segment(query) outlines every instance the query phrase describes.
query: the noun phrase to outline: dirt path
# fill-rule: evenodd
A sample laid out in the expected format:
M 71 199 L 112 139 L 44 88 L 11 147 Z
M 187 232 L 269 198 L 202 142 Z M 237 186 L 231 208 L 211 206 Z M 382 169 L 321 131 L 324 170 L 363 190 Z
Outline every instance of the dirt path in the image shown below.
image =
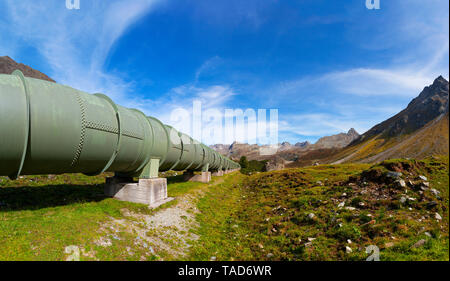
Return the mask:
M 154 256 L 155 259 L 162 260 L 183 259 L 187 254 L 192 243 L 198 239 L 198 236 L 191 231 L 198 226 L 194 216 L 199 212 L 196 206 L 198 201 L 204 194 L 208 187 L 222 183 L 225 180 L 222 177 L 207 185 L 203 185 L 176 199 L 175 205 L 160 210 L 155 213 L 150 215 L 130 212 L 127 208 L 120 211 L 127 218 L 123 219 L 117 219 L 113 218 L 101 227 L 100 232 L 108 234 L 95 242 L 95 244 L 105 247 L 109 247 L 114 243 L 113 239 L 120 240 L 119 233 L 124 232 L 131 234 L 135 237 L 134 240 L 127 249 L 130 255 L 133 255 L 137 249 L 144 254 L 140 257 L 143 261 L 149 256 Z

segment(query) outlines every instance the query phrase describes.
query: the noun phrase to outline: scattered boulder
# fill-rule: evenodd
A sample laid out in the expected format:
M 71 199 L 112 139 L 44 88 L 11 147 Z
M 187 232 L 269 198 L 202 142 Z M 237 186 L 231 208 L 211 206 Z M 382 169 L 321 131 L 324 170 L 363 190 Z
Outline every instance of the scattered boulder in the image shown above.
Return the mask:
M 308 219 L 313 220 L 315 218 L 315 214 L 313 213 L 309 213 L 308 215 Z
M 395 184 L 399 187 L 406 188 L 406 184 L 404 180 L 403 179 L 399 179 L 395 181 Z
M 418 241 L 411 247 L 414 248 L 418 248 L 422 246 L 426 243 L 426 240 L 424 239 L 422 239 Z
M 438 220 L 442 220 L 442 218 L 440 214 L 436 212 L 435 214 L 435 218 Z
M 347 254 L 352 253 L 352 249 L 348 246 L 346 246 L 345 249 Z
M 402 176 L 402 173 L 400 172 L 388 171 L 386 175 L 388 177 L 398 179 Z
M 99 237 L 101 238 L 93 242 L 98 246 L 107 247 L 108 247 L 112 245 L 112 243 L 110 239 L 105 237 Z
M 431 201 L 429 202 L 428 202 L 426 206 L 428 210 L 429 209 L 432 209 L 438 205 L 439 204 L 435 201 Z
M 400 203 L 403 204 L 405 204 L 407 200 L 408 199 L 404 196 L 403 195 L 400 199 Z
M 427 181 L 428 180 L 427 177 L 423 176 L 424 175 L 419 175 L 419 178 L 424 181 Z
M 437 198 L 440 194 L 441 193 L 437 190 L 433 188 L 433 189 L 430 190 L 431 194 L 432 192 Z

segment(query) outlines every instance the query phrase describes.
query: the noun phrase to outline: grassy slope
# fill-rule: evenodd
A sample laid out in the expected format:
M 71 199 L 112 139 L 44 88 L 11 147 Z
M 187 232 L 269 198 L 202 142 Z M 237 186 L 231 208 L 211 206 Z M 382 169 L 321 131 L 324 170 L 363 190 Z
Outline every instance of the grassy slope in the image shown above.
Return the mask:
M 417 162 L 412 160 L 397 160 L 384 162 L 380 165 L 354 164 L 328 165 L 263 173 L 244 178 L 243 183 L 237 178 L 231 179 L 222 186 L 213 187 L 208 195 L 201 200 L 198 206 L 202 213 L 198 216 L 201 223 L 199 231 L 201 238 L 192 251 L 192 259 L 207 260 L 213 256 L 221 260 L 364 260 L 367 256 L 364 249 L 369 245 L 376 245 L 381 249 L 380 260 L 448 260 L 449 241 L 448 220 L 448 157 Z M 402 172 L 415 183 L 419 174 L 429 177 L 431 187 L 439 190 L 441 199 L 437 199 L 429 190 L 422 194 L 415 188 L 398 189 L 393 183 L 385 185 L 383 175 L 389 170 L 404 166 L 413 168 Z M 399 200 L 407 191 L 407 196 L 417 199 L 400 205 Z M 361 175 L 370 175 L 380 170 L 379 178 L 363 179 Z M 426 239 L 426 244 L 418 248 L 411 247 L 421 239 Z M 428 210 L 425 205 L 431 201 L 437 201 L 437 206 Z M 352 206 L 355 210 L 337 207 L 340 202 L 345 202 L 346 206 Z M 444 219 L 438 222 L 434 217 L 437 211 Z M 349 254 L 345 253 L 345 246 L 349 246 L 353 251 Z M 316 215 L 311 219 L 307 217 L 309 213 Z M 425 232 L 429 233 L 433 237 L 428 237 Z
M 449 132 L 449 118 L 448 113 L 445 116 L 439 117 L 431 121 L 421 129 L 411 134 L 390 138 L 386 138 L 380 135 L 376 136 L 361 143 L 347 147 L 340 151 L 329 160 L 329 162 L 343 163 L 348 162 L 366 162 L 371 163 L 393 158 L 403 158 L 407 157 L 420 159 L 430 155 L 448 155 L 449 139 L 448 140 Z
M 126 209 L 136 213 L 149 214 L 156 211 L 148 209 L 146 205 L 120 201 L 103 196 L 103 185 L 106 175 L 90 177 L 79 174 L 65 175 L 54 176 L 28 176 L 12 181 L 0 176 L 0 260 L 63 260 L 69 255 L 64 252 L 66 246 L 73 245 L 79 246 L 87 254 L 80 256 L 82 260 L 88 260 L 93 258 L 91 251 L 96 253 L 95 258 L 102 260 L 135 260 L 146 254 L 145 250 L 133 246 L 134 236 L 124 231 L 109 234 L 113 239 L 113 246 L 106 248 L 97 245 L 93 242 L 105 234 L 98 230 L 111 218 L 122 219 L 127 219 L 120 210 Z M 180 182 L 178 177 L 174 177 L 169 180 L 168 190 L 169 196 L 177 196 L 187 193 L 203 184 L 190 182 Z M 129 246 L 133 247 L 134 254 L 130 256 L 127 250 Z M 162 207 L 176 203 L 173 201 Z
M 199 235 L 199 240 L 194 243 L 186 260 L 210 260 L 212 256 L 219 260 L 364 260 L 367 256 L 364 251 L 367 245 L 377 245 L 381 250 L 381 260 L 448 260 L 449 241 L 448 232 L 448 157 L 427 159 L 423 161 L 405 160 L 386 161 L 379 165 L 356 164 L 326 165 L 263 173 L 247 176 L 236 173 L 220 178 L 224 182 L 214 185 L 209 185 L 206 193 L 199 201 L 197 219 L 200 227 L 190 230 Z M 134 244 L 135 238 L 132 233 L 124 231 L 109 233 L 114 245 L 106 248 L 97 245 L 93 242 L 105 234 L 99 231 L 102 225 L 113 217 L 117 219 L 129 219 L 120 210 L 127 209 L 136 213 L 146 214 L 155 213 L 144 205 L 118 201 L 103 196 L 104 176 L 88 177 L 81 175 L 61 175 L 50 179 L 46 176 L 26 177 L 13 181 L 0 177 L 0 260 L 64 260 L 67 256 L 63 249 L 70 245 L 78 245 L 85 251 L 82 260 L 96 259 L 105 260 L 139 260 L 144 256 L 151 261 L 155 257 Z M 404 177 L 416 182 L 418 174 L 428 176 L 431 187 L 440 191 L 440 200 L 428 190 L 421 194 L 417 188 L 411 186 L 405 189 L 398 188 L 392 183 L 385 184 L 386 180 L 383 176 L 389 170 L 402 170 Z M 179 177 L 173 177 L 168 187 L 170 196 L 179 196 L 205 187 L 205 183 L 179 182 Z M 403 195 L 417 199 L 401 205 L 399 200 Z M 420 239 L 426 239 L 426 244 L 418 248 L 410 247 Z M 435 200 L 438 204 L 431 209 L 427 209 L 427 203 Z M 433 217 L 436 211 L 444 218 L 439 222 Z M 352 247 L 353 253 L 345 254 L 345 246 Z M 345 208 L 337 207 L 340 202 L 345 202 Z M 314 213 L 314 219 L 307 218 L 310 213 Z M 352 206 L 356 210 L 347 210 L 346 206 Z
M 421 129 L 406 138 L 399 143 L 389 148 L 387 148 L 381 153 L 365 160 L 367 162 L 378 162 L 386 159 L 397 158 L 405 158 L 407 157 L 419 159 L 423 158 L 429 155 L 448 155 L 449 140 L 448 135 L 449 137 L 449 123 L 448 112 L 447 115 L 434 120 Z

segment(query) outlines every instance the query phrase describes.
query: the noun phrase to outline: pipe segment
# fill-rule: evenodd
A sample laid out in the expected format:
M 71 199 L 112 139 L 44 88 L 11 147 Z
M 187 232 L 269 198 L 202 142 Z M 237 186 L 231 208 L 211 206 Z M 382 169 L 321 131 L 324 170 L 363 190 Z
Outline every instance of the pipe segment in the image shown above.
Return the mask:
M 197 171 L 227 169 L 240 169 L 239 164 L 221 155 L 214 150 L 154 118 L 146 115 L 139 110 L 126 108 L 116 104 L 104 94 L 90 94 L 57 83 L 26 77 L 19 71 L 15 71 L 10 75 L 0 74 L 0 176 L 9 176 L 12 180 L 21 175 L 80 173 L 94 175 L 104 172 L 114 172 L 122 176 L 140 176 L 150 164 L 157 165 L 157 171 L 176 170 L 186 170 Z

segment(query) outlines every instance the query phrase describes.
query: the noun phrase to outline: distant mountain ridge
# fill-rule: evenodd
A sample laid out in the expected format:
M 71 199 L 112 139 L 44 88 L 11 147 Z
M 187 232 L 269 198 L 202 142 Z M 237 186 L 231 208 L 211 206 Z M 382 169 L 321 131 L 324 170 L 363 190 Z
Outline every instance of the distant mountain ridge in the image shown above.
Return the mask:
M 15 70 L 20 70 L 25 75 L 23 76 L 39 79 L 46 80 L 51 82 L 55 82 L 54 80 L 43 73 L 28 66 L 24 64 L 15 62 L 15 61 L 8 56 L 3 56 L 1 57 L 0 58 L 0 74 L 10 74 Z
M 287 142 L 279 144 L 277 153 L 265 157 L 259 154 L 260 148 L 265 146 L 234 143 L 230 145 L 216 145 L 210 146 L 223 154 L 236 159 L 244 155 L 249 159 L 262 160 L 270 160 L 271 166 L 282 167 L 294 167 L 311 165 L 317 163 L 332 163 L 359 162 L 372 163 L 394 158 L 414 158 L 421 159 L 433 155 L 449 155 L 449 83 L 444 77 L 440 76 L 435 79 L 431 85 L 424 87 L 420 94 L 410 102 L 406 108 L 390 118 L 376 125 L 360 136 L 353 128 L 346 133 L 323 137 L 313 144 L 306 142 L 299 142 L 293 145 Z
M 340 133 L 335 135 L 322 137 L 316 143 L 312 144 L 309 141 L 297 142 L 294 146 L 288 142 L 279 143 L 275 154 L 282 154 L 278 156 L 289 161 L 295 160 L 299 157 L 294 156 L 300 152 L 319 149 L 328 149 L 341 148 L 346 146 L 360 136 L 352 127 L 347 133 Z M 247 144 L 234 142 L 230 145 L 224 144 L 219 144 L 211 145 L 210 147 L 222 154 L 237 159 L 245 155 L 249 160 L 262 160 L 274 158 L 274 155 L 261 155 L 260 151 L 271 148 L 267 145 Z
M 353 128 L 352 128 L 346 133 L 342 133 L 330 136 L 326 136 L 321 138 L 314 144 L 314 148 L 316 149 L 323 148 L 329 148 L 344 147 L 351 143 L 352 142 L 360 136 L 358 132 Z

